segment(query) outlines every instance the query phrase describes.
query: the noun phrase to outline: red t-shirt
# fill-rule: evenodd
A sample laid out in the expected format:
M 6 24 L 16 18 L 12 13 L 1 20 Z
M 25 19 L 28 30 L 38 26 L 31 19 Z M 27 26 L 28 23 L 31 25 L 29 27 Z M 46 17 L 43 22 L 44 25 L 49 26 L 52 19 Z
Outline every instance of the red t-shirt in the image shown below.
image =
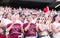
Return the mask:
M 36 36 L 36 25 L 32 23 L 31 23 L 28 31 L 24 31 L 24 35 L 27 36 Z M 26 23 L 24 24 L 23 25 L 24 30 L 28 24 L 29 23 Z
M 9 32 L 9 34 L 18 33 L 16 34 L 21 34 L 21 24 L 17 23 L 16 24 L 15 23 Z M 8 23 L 7 28 L 10 27 L 11 24 L 9 24 Z

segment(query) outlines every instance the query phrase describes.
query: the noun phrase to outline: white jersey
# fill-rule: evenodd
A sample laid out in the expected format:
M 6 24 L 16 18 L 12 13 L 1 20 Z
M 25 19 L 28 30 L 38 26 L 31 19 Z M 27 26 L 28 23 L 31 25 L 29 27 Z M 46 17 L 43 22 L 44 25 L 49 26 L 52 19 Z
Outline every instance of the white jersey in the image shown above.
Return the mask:
M 53 38 L 60 38 L 60 32 L 56 32 L 58 33 L 53 33 Z M 57 23 L 55 22 L 53 23 L 56 28 L 60 27 L 60 23 Z
M 60 23 L 57 23 L 55 22 L 53 23 L 56 28 L 60 27 Z

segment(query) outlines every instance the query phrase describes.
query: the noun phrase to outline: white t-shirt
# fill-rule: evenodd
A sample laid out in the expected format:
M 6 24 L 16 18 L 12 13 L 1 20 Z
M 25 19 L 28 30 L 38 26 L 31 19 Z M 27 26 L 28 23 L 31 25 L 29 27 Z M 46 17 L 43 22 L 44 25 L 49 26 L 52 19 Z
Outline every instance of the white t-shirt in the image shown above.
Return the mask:
M 53 23 L 56 28 L 60 27 L 60 23 L 57 23 L 55 22 Z

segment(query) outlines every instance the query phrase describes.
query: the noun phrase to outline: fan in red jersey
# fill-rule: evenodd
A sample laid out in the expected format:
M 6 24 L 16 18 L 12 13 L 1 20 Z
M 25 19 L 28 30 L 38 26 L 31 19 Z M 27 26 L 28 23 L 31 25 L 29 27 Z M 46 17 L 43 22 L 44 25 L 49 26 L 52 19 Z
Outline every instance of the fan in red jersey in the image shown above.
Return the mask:
M 24 33 L 25 38 L 36 38 L 36 25 L 33 23 L 31 23 L 32 19 L 31 15 L 30 17 L 29 15 L 27 19 L 28 22 L 24 24 L 23 23 Z
M 21 28 L 22 28 L 22 24 L 19 19 L 19 14 L 15 14 L 17 15 L 13 15 L 12 18 L 12 23 L 7 25 L 6 31 L 10 32 L 9 33 L 8 36 L 8 38 L 21 38 L 22 37 L 22 33 Z

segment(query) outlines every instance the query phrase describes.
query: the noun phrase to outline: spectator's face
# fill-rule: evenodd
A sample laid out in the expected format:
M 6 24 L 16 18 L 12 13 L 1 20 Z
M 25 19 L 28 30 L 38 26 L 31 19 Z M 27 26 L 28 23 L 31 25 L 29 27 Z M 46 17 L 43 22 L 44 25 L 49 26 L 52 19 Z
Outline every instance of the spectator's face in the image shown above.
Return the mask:
M 48 21 L 52 22 L 50 21 L 52 21 L 52 17 L 48 17 Z
M 55 19 L 56 21 L 60 21 L 60 17 L 58 15 Z
M 10 13 L 8 13 L 7 18 L 11 19 L 12 14 Z
M 44 17 L 40 17 L 39 22 L 40 23 L 44 23 L 45 22 L 45 18 Z
M 31 22 L 32 21 L 32 17 L 30 16 L 28 16 L 27 19 L 28 22 Z
M 44 22 L 45 24 L 46 19 L 45 21 L 45 17 L 42 17 L 41 19 L 43 24 Z
M 23 19 L 26 17 L 23 15 L 22 18 Z
M 12 15 L 11 20 L 14 21 L 16 20 L 16 16 L 14 15 Z
M 42 21 L 40 17 L 39 23 L 43 22 Z
M 16 14 L 16 19 L 19 19 L 19 14 Z
M 36 15 L 32 15 L 32 17 L 33 19 L 37 17 Z

